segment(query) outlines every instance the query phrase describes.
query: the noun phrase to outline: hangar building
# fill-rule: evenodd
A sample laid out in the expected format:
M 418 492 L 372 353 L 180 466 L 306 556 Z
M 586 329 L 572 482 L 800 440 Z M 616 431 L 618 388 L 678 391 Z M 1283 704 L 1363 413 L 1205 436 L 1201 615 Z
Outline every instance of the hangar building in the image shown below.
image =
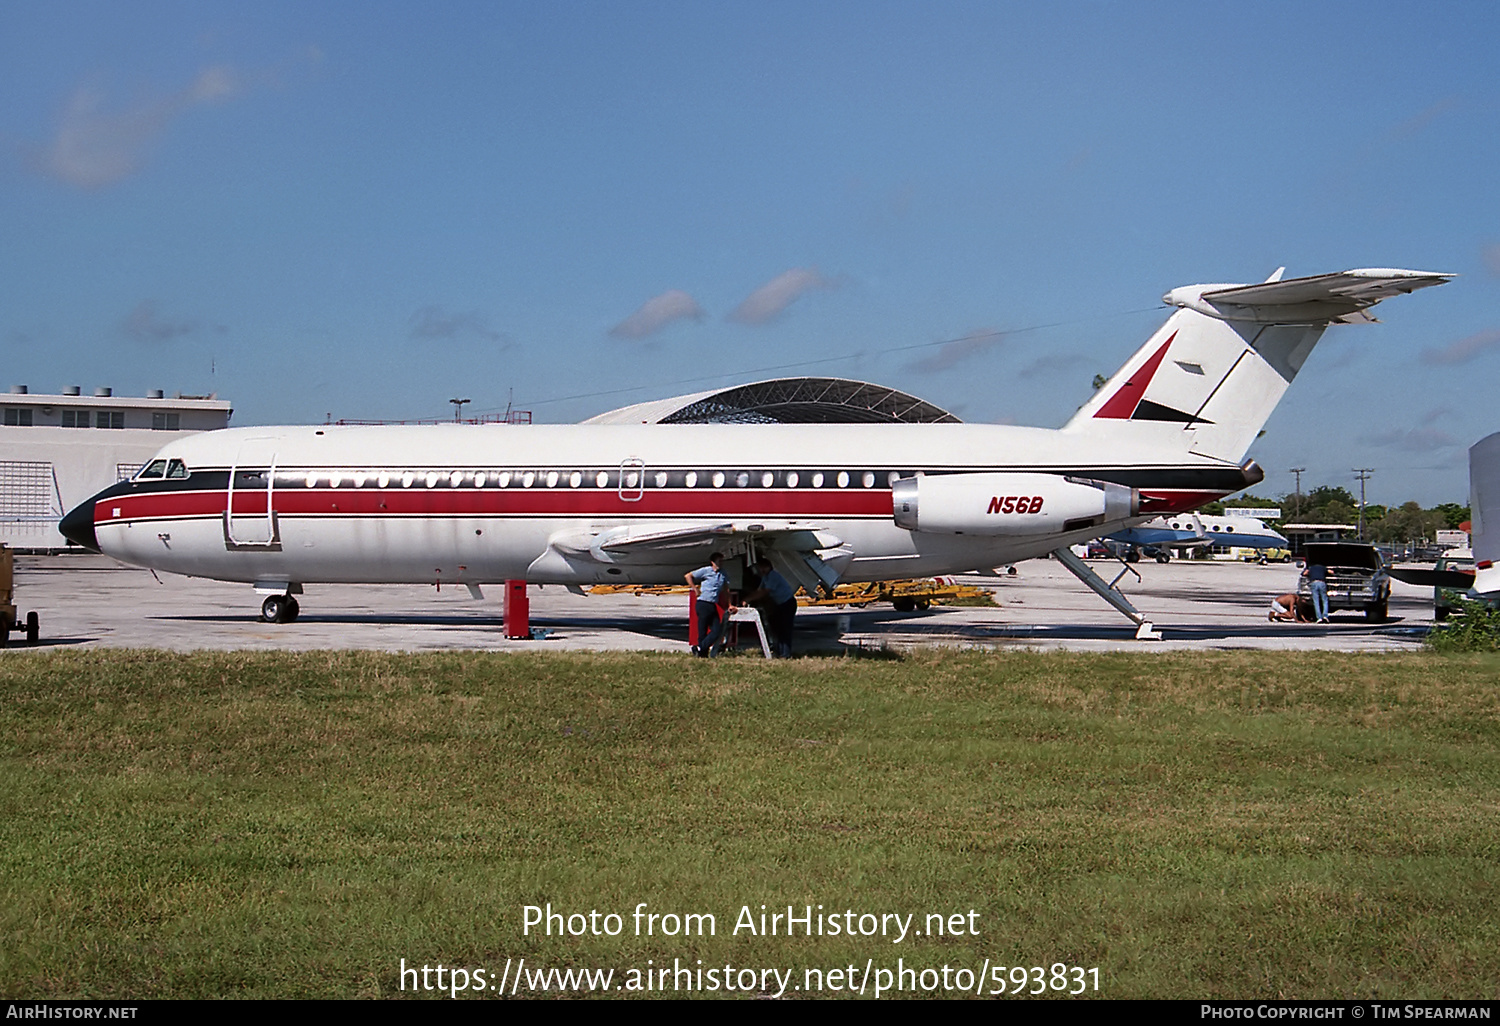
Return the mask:
M 641 403 L 600 414 L 583 422 L 589 424 L 628 424 L 785 423 L 802 424 L 859 423 L 958 423 L 960 419 L 945 410 L 897 389 L 858 380 L 820 377 L 794 377 L 768 380 Z
M 88 397 L 75 385 L 56 395 L 31 393 L 27 386 L 19 384 L 0 396 L 0 541 L 18 550 L 42 551 L 66 548 L 68 542 L 57 532 L 57 523 L 64 513 L 96 492 L 133 473 L 171 438 L 169 432 L 194 432 L 228 427 L 233 404 L 214 395 L 165 397 L 158 389 L 141 398 L 116 396 L 110 388 L 98 388 Z

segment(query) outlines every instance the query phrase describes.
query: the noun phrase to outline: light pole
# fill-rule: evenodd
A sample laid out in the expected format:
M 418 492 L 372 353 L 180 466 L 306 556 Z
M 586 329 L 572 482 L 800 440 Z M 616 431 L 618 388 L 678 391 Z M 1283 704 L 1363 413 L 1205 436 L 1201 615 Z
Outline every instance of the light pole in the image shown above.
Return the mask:
M 455 405 L 455 423 L 459 423 L 462 406 L 470 402 L 470 398 L 452 398 L 448 401 Z
M 1300 519 L 1300 477 L 1301 473 L 1305 472 L 1306 468 L 1299 467 L 1289 469 L 1294 474 L 1295 480 L 1295 494 L 1294 517 Z
M 1360 541 L 1364 542 L 1366 494 L 1366 483 L 1370 477 L 1374 468 L 1354 468 L 1353 472 L 1360 483 L 1361 487 L 1358 536 Z

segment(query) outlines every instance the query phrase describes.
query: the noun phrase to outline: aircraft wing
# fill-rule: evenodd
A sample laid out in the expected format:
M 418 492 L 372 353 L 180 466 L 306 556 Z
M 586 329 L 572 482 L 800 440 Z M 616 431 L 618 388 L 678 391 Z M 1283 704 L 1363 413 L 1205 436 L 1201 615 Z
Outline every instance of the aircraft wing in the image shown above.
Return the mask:
M 1453 278 L 1454 274 L 1394 269 L 1355 269 L 1346 271 L 1280 281 L 1205 290 L 1201 299 L 1229 316 L 1244 320 L 1277 322 L 1286 318 L 1289 308 L 1305 308 L 1310 316 L 1338 323 L 1364 323 L 1376 320 L 1362 311 L 1382 300 L 1422 288 L 1444 284 Z
M 1439 587 L 1467 590 L 1475 584 L 1475 572 L 1471 570 L 1437 570 L 1431 567 L 1405 566 L 1398 565 L 1390 568 L 1388 572 L 1392 578 L 1411 585 Z
M 663 564 L 696 565 L 706 561 L 711 552 L 769 558 L 776 569 L 811 594 L 832 589 L 855 554 L 838 537 L 805 521 L 765 521 L 707 524 L 661 524 L 619 527 L 602 531 L 563 531 L 550 538 L 547 550 L 531 564 L 527 576 L 592 579 L 594 573 L 613 564 Z

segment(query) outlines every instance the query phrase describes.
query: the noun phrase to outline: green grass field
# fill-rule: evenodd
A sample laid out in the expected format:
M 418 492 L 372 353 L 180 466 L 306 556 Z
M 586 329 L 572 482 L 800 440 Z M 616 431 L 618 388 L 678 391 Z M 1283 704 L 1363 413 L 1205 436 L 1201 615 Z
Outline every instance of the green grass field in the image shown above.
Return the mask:
M 972 981 L 985 965 L 1095 967 L 1101 997 L 1500 997 L 1500 662 L 1491 657 L 1308 654 L 1114 655 L 936 653 L 908 658 L 698 661 L 674 656 L 88 653 L 0 659 L 0 933 L 0 991 L 7 997 L 402 997 L 401 964 L 483 969 L 493 989 L 510 958 L 536 968 L 612 968 L 617 992 L 633 968 L 776 968 L 801 985 L 806 969 L 966 969 Z M 975 913 L 958 936 L 770 936 L 731 932 L 741 907 L 910 915 Z M 620 936 L 523 935 L 523 906 L 550 904 L 556 912 L 620 914 Z M 630 913 L 643 901 L 652 913 L 713 913 L 715 936 L 636 936 Z

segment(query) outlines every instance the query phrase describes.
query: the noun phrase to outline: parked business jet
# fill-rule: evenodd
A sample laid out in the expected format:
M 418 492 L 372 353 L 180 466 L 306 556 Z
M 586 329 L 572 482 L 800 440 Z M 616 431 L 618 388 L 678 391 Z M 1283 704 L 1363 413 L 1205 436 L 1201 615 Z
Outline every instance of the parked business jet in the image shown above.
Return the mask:
M 1215 545 L 1263 549 L 1285 549 L 1290 546 L 1286 538 L 1256 518 L 1188 513 L 1156 518 L 1107 536 L 1109 540 L 1125 543 L 1135 548 L 1151 549 L 1160 563 L 1168 561 L 1170 551 L 1191 550 Z
M 70 540 L 133 564 L 173 573 L 254 584 L 270 622 L 295 620 L 304 583 L 452 583 L 472 586 L 509 579 L 561 584 L 678 582 L 713 551 L 747 559 L 762 555 L 810 592 L 837 583 L 927 576 L 994 567 L 1051 552 L 1146 632 L 1151 625 L 1067 548 L 1164 513 L 1184 512 L 1261 481 L 1264 473 L 1244 455 L 1328 324 L 1368 322 L 1367 309 L 1384 298 L 1447 282 L 1453 275 L 1403 270 L 1367 269 L 1246 285 L 1199 285 L 1173 289 L 1163 299 L 1177 310 L 1061 430 L 964 424 L 879 425 L 853 424 L 255 427 L 208 432 L 172 441 L 129 481 L 108 488 L 67 514 L 59 528 Z

